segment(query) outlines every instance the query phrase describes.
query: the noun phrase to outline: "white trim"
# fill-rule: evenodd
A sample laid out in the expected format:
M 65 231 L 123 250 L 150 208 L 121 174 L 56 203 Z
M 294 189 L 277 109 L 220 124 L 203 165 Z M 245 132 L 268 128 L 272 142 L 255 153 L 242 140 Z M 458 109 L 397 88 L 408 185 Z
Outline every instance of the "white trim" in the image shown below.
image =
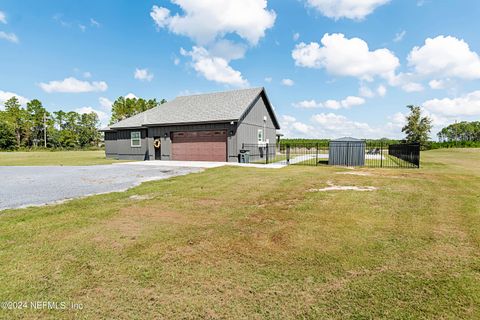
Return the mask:
M 131 147 L 134 148 L 141 148 L 142 143 L 141 140 L 142 140 L 141 137 L 141 131 L 131 131 L 130 133 Z M 137 133 L 139 137 L 138 138 L 139 145 L 134 145 L 133 142 L 134 141 L 133 134 L 136 133 Z M 137 138 L 134 139 L 137 140 Z

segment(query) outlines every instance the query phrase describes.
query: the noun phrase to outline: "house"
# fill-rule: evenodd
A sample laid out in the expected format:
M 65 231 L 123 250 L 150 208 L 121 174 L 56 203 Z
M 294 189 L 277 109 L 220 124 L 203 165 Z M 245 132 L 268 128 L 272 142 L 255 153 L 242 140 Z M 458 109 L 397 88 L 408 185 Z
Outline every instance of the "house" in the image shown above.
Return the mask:
M 263 87 L 231 91 L 178 97 L 171 101 L 149 110 L 118 122 L 103 130 L 105 134 L 105 141 L 106 157 L 111 158 L 130 160 L 170 160 L 234 162 L 238 161 L 238 155 L 244 144 L 256 145 L 260 148 L 266 144 L 276 142 L 276 132 L 280 127 L 272 106 Z

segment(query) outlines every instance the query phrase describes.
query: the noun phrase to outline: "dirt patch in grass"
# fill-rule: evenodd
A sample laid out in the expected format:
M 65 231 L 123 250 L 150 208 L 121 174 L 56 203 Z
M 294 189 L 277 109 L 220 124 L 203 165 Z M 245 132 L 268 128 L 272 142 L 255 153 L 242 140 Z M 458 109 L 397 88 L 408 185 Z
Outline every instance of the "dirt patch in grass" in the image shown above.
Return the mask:
M 353 171 L 349 171 L 345 172 L 338 172 L 337 174 L 342 175 L 346 175 L 363 176 L 369 176 L 373 175 L 369 172 Z
M 152 195 L 133 195 L 128 198 L 135 201 L 150 200 L 154 198 L 154 196 Z
M 205 198 L 207 199 L 203 199 L 195 200 L 195 204 L 201 206 L 209 207 L 214 206 L 218 206 L 222 204 L 222 201 L 217 199 L 213 199 Z
M 308 192 L 312 193 L 313 192 L 321 192 L 340 191 L 351 191 L 366 192 L 378 190 L 378 188 L 377 187 L 369 186 L 338 186 L 333 184 L 332 182 L 328 181 L 327 183 L 328 187 L 320 188 L 313 188 L 308 190 Z
M 104 231 L 93 238 L 94 242 L 107 244 L 114 248 L 122 248 L 130 243 L 139 239 L 142 235 L 147 234 L 154 228 L 160 226 L 169 226 L 173 224 L 179 224 L 184 225 L 189 223 L 187 218 L 183 214 L 163 208 L 152 206 L 146 207 L 136 206 L 132 206 L 120 210 L 118 214 L 104 222 L 98 229 Z

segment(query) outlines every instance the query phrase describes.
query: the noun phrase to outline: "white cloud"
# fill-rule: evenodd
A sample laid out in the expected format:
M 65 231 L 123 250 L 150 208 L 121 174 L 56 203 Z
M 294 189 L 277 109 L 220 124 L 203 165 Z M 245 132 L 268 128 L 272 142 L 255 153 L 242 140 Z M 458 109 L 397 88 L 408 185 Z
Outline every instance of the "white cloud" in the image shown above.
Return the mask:
M 436 79 L 432 80 L 429 83 L 430 88 L 436 90 L 445 89 L 446 85 L 446 84 L 444 80 L 434 80 Z
M 92 18 L 90 18 L 90 25 L 96 27 L 100 27 L 101 25 L 99 22 Z
M 176 65 L 176 66 L 180 64 L 180 59 L 176 57 L 174 59 L 174 65 Z
M 246 45 L 235 43 L 231 41 L 223 39 L 216 42 L 212 44 L 208 50 L 211 55 L 213 56 L 222 58 L 228 61 L 239 59 L 243 58 L 247 49 Z
M 78 25 L 78 26 L 82 32 L 85 32 L 86 30 L 86 26 L 81 24 Z
M 154 77 L 153 73 L 149 72 L 147 68 L 143 69 L 136 68 L 135 72 L 134 73 L 134 78 L 143 81 L 151 81 Z
M 300 35 L 297 31 L 297 33 L 294 33 L 293 38 L 294 41 L 298 41 L 300 37 Z
M 344 99 L 340 101 L 334 100 L 328 100 L 326 101 L 322 104 L 324 108 L 332 109 L 337 110 L 342 108 L 346 108 L 347 109 L 356 106 L 362 105 L 366 102 L 364 98 L 353 96 L 349 96 Z
M 3 39 L 13 43 L 19 43 L 19 40 L 17 36 L 13 33 L 8 33 L 1 31 L 0 32 L 0 39 Z
M 331 74 L 341 76 L 349 76 L 356 77 L 363 80 L 372 81 L 374 77 L 379 76 L 388 79 L 394 78 L 395 71 L 400 64 L 399 60 L 392 52 L 387 49 L 379 49 L 374 51 L 370 51 L 368 45 L 364 40 L 357 38 L 348 39 L 342 34 L 325 34 L 321 41 L 322 47 L 319 43 L 313 42 L 309 44 L 301 42 L 292 52 L 292 56 L 297 66 L 312 68 L 324 68 Z
M 4 91 L 0 90 L 0 109 L 3 109 L 4 105 L 5 102 L 11 98 L 15 96 L 18 100 L 21 105 L 25 106 L 28 101 L 29 103 L 30 99 L 27 98 L 12 92 Z
M 293 104 L 294 107 L 299 108 L 307 109 L 322 108 L 332 109 L 336 110 L 344 108 L 348 109 L 354 106 L 364 105 L 366 101 L 363 98 L 354 96 L 349 96 L 344 99 L 340 101 L 334 100 L 328 100 L 324 102 L 318 102 L 314 100 L 306 100 L 298 102 Z
M 240 87 L 248 86 L 248 81 L 244 79 L 240 71 L 234 70 L 228 63 L 228 61 L 223 58 L 211 56 L 205 48 L 194 46 L 190 52 L 188 52 L 183 49 L 180 51 L 182 55 L 192 57 L 193 65 L 194 69 L 208 80 Z
M 354 121 L 350 120 L 344 116 L 331 113 L 320 113 L 312 116 L 312 121 L 319 126 L 318 131 L 322 133 L 322 136 L 330 138 L 342 136 L 352 136 L 362 138 L 376 136 L 379 134 L 378 130 L 373 129 L 366 123 Z
M 6 14 L 2 11 L 0 11 L 0 22 L 4 24 L 7 24 Z
M 380 97 L 384 97 L 385 96 L 387 92 L 387 88 L 383 85 L 379 85 L 377 88 L 377 93 Z
M 71 93 L 99 92 L 107 91 L 108 87 L 107 83 L 103 81 L 96 81 L 92 82 L 79 80 L 72 77 L 70 77 L 60 81 L 51 81 L 47 83 L 39 83 L 40 88 L 46 92 L 50 93 L 54 92 Z
M 169 22 L 170 16 L 170 12 L 167 8 L 161 7 L 154 5 L 151 10 L 150 15 L 151 17 L 159 28 L 163 28 L 167 26 Z
M 359 95 L 366 98 L 373 98 L 375 95 L 375 93 L 368 87 L 364 85 L 361 85 L 359 89 Z
M 424 89 L 423 85 L 418 83 L 412 82 L 411 82 L 403 85 L 402 88 L 405 92 L 411 93 L 416 92 L 420 92 L 424 90 Z
M 354 96 L 348 96 L 348 97 L 341 101 L 341 103 L 344 108 L 348 108 L 365 104 L 366 101 L 363 98 Z
M 402 128 L 405 125 L 406 121 L 406 115 L 400 112 L 398 112 L 393 115 L 387 118 L 391 119 L 390 120 L 390 124 L 398 128 Z
M 393 40 L 395 42 L 401 42 L 405 36 L 406 35 L 406 31 L 404 30 L 402 31 L 398 33 L 397 32 Z
M 91 78 L 92 76 L 93 75 L 89 72 L 84 72 L 83 75 L 84 78 Z
M 104 97 L 100 97 L 99 99 L 99 103 L 105 110 L 109 110 L 110 111 L 113 104 L 113 101 L 109 100 L 109 99 Z
M 132 93 L 128 93 L 125 97 L 127 99 L 138 99 L 138 97 L 136 95 Z
M 423 75 L 436 75 L 444 77 L 455 77 L 465 79 L 480 79 L 480 59 L 477 53 L 470 50 L 468 43 L 451 36 L 439 36 L 435 38 L 429 38 L 425 40 L 425 44 L 421 47 L 414 47 L 408 57 L 409 65 L 413 67 L 418 74 Z
M 290 79 L 286 78 L 288 79 L 282 79 L 282 85 L 287 86 L 292 86 L 294 85 L 294 81 Z
M 301 122 L 294 117 L 289 115 L 284 115 L 280 117 L 280 124 L 282 128 L 282 132 L 286 137 L 293 138 L 336 138 L 344 136 L 351 136 L 359 138 L 380 138 L 384 137 L 397 138 L 402 138 L 401 128 L 405 122 L 405 115 L 399 112 L 387 118 L 385 124 L 378 126 L 372 126 L 364 122 L 352 120 L 342 115 L 331 113 L 321 113 L 313 115 L 310 119 L 308 123 Z
M 315 137 L 316 133 L 314 127 L 297 120 L 295 117 L 288 115 L 282 115 L 280 118 L 281 132 L 287 137 Z
M 102 126 L 109 122 L 110 117 L 108 114 L 102 111 L 94 109 L 91 107 L 82 107 L 74 110 L 76 112 L 80 114 L 83 114 L 96 113 Z
M 341 18 L 345 18 L 357 20 L 361 20 L 373 12 L 376 8 L 385 4 L 391 0 L 307 0 L 307 4 L 321 12 L 325 16 L 336 20 Z
M 309 109 L 320 108 L 324 105 L 320 102 L 318 102 L 314 100 L 306 100 L 295 103 L 293 103 L 293 106 L 296 108 Z
M 173 33 L 187 36 L 195 40 L 198 44 L 205 45 L 229 33 L 234 33 L 254 46 L 264 36 L 267 29 L 273 27 L 276 17 L 275 12 L 267 9 L 267 0 L 244 0 L 240 1 L 222 0 L 171 0 L 171 2 L 179 6 L 183 11 L 183 15 L 178 14 L 172 15 L 168 9 L 154 5 L 150 15 L 159 28 L 167 28 Z
M 264 81 L 268 83 L 271 83 L 273 79 L 271 78 L 273 77 L 265 77 Z
M 480 90 L 472 92 L 460 97 L 454 98 L 435 99 L 429 100 L 423 103 L 424 108 L 429 111 L 435 113 L 446 116 L 480 116 Z

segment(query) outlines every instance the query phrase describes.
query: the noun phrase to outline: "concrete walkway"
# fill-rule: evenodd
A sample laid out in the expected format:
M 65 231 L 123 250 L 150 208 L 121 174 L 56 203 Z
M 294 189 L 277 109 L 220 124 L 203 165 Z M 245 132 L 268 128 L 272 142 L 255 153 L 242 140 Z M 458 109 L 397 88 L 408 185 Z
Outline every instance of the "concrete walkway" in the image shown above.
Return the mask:
M 167 161 L 164 160 L 160 161 L 152 161 L 132 162 L 128 162 L 116 164 L 116 165 L 121 166 L 133 166 L 168 167 L 176 167 L 205 168 L 213 168 L 225 166 L 232 166 L 252 168 L 256 168 L 277 169 L 282 168 L 286 166 L 286 164 L 280 162 L 276 163 L 266 164 L 260 164 L 228 162 L 218 162 L 196 161 Z

